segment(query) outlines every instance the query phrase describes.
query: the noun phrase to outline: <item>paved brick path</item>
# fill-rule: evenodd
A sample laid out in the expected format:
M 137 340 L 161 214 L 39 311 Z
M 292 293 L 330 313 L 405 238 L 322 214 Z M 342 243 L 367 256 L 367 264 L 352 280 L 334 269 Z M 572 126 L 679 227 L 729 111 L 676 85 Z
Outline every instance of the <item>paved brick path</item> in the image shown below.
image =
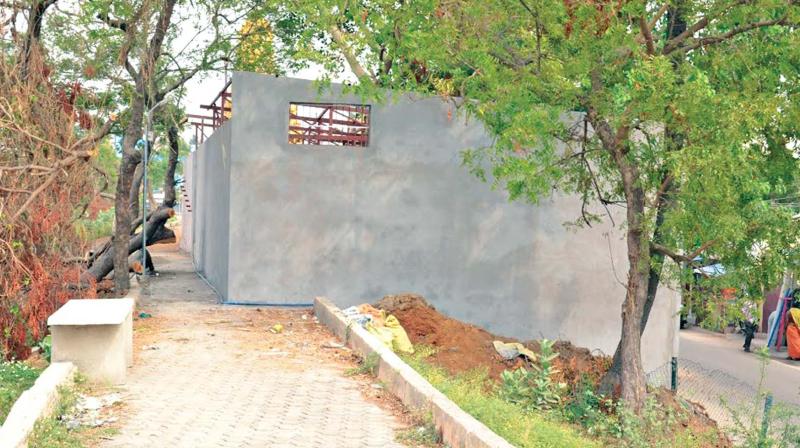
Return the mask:
M 403 426 L 387 407 L 368 397 L 371 384 L 362 380 L 345 377 L 344 370 L 353 365 L 352 358 L 346 351 L 321 347 L 334 338 L 315 321 L 310 309 L 293 310 L 240 308 L 217 305 L 215 295 L 194 273 L 187 257 L 168 246 L 153 254 L 161 276 L 151 281 L 150 295 L 140 302 L 139 309 L 152 314 L 152 318 L 138 320 L 135 324 L 136 363 L 129 373 L 129 381 L 123 389 L 125 409 L 119 434 L 103 443 L 102 447 L 192 448 L 215 447 L 385 447 L 401 446 L 394 441 L 394 431 Z M 279 322 L 287 329 L 281 334 L 269 333 L 268 328 Z

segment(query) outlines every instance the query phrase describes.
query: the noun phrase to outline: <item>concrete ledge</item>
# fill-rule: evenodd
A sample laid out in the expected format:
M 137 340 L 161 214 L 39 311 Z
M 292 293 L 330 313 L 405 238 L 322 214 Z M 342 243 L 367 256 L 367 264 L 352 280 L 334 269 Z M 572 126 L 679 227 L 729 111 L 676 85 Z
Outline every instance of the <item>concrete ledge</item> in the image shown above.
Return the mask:
M 58 388 L 71 382 L 76 372 L 75 366 L 68 362 L 57 362 L 50 365 L 39 377 L 33 386 L 22 394 L 13 405 L 8 416 L 0 429 L 0 448 L 27 448 L 27 439 L 33 430 L 36 423 L 39 419 L 47 417 L 52 411 L 58 399 Z
M 408 407 L 415 410 L 430 411 L 437 429 L 441 432 L 444 442 L 454 448 L 512 448 L 512 445 L 459 407 L 434 387 L 417 372 L 403 361 L 390 349 L 384 345 L 359 325 L 351 325 L 337 307 L 328 298 L 316 297 L 314 304 L 314 312 L 321 323 L 325 325 L 350 348 L 365 357 L 374 352 L 379 357 L 377 376 L 387 387 L 394 394 Z

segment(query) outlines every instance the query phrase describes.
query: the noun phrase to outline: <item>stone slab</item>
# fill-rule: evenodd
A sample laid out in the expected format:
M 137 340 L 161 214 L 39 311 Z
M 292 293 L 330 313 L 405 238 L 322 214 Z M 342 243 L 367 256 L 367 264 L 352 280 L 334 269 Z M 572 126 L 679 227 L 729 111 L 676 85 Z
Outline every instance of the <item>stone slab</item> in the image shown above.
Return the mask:
M 126 367 L 133 365 L 133 340 L 132 317 L 135 302 L 131 298 L 115 299 L 70 300 L 48 319 L 52 338 L 52 358 L 54 362 L 67 361 L 72 362 L 90 379 L 97 381 L 118 384 L 124 383 L 126 375 Z
M 122 298 L 120 299 L 74 299 L 69 301 L 48 318 L 48 326 L 69 325 L 75 326 L 82 325 L 122 325 L 132 312 L 134 305 L 134 300 L 130 298 Z

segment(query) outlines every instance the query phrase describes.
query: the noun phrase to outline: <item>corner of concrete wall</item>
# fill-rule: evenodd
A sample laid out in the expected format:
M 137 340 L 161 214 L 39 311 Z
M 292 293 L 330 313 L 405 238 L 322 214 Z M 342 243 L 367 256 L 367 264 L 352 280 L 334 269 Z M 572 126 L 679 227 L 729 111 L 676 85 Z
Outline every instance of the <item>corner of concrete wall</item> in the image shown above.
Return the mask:
M 223 301 L 228 298 L 228 276 L 230 231 L 229 226 L 230 194 L 229 190 L 230 172 L 231 124 L 229 120 L 218 128 L 193 154 L 192 184 L 193 206 L 193 248 L 192 253 L 196 269 L 212 286 Z
M 452 116 L 450 105 L 438 99 L 399 95 L 385 102 L 372 102 L 370 140 L 368 148 L 336 148 L 328 146 L 292 145 L 287 141 L 289 101 L 362 103 L 362 98 L 342 94 L 342 86 L 334 85 L 321 96 L 311 81 L 236 72 L 233 78 L 233 111 L 229 181 L 227 298 L 239 302 L 305 303 L 318 294 L 336 297 L 338 306 L 375 301 L 384 295 L 412 292 L 424 295 L 435 307 L 450 316 L 483 327 L 496 334 L 524 339 L 545 337 L 567 339 L 578 345 L 612 354 L 620 338 L 621 308 L 626 289 L 617 282 L 625 278 L 627 263 L 624 236 L 609 222 L 576 231 L 563 226 L 579 217 L 581 202 L 576 196 L 556 195 L 534 206 L 520 202 L 510 203 L 505 195 L 476 180 L 461 164 L 460 150 L 492 144 L 479 122 Z M 645 367 L 653 369 L 668 361 L 672 353 L 672 292 L 662 287 L 645 335 Z

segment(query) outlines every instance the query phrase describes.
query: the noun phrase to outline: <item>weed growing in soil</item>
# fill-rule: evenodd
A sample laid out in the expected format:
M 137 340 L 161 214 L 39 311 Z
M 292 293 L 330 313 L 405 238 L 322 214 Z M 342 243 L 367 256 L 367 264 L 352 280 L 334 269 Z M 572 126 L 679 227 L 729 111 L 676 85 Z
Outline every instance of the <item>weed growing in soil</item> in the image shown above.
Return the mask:
M 52 336 L 47 334 L 37 345 L 40 350 L 42 355 L 47 361 L 48 363 L 51 362 L 52 352 Z
M 403 355 L 404 360 L 438 389 L 465 411 L 473 416 L 515 446 L 525 448 L 541 447 L 582 448 L 600 447 L 599 443 L 587 438 L 571 427 L 541 414 L 530 412 L 517 405 L 508 402 L 490 390 L 488 376 L 485 371 L 475 371 L 462 375 L 452 376 L 445 370 L 428 363 L 425 359 L 436 351 L 428 347 L 417 346 L 414 355 Z
M 414 418 L 415 424 L 410 428 L 400 431 L 396 435 L 396 440 L 401 443 L 408 446 L 436 448 L 441 446 L 442 440 L 441 435 L 436 428 L 431 414 L 429 413 Z
M 550 410 L 560 404 L 566 387 L 566 383 L 557 383 L 552 380 L 554 374 L 559 372 L 553 365 L 553 361 L 559 356 L 553 349 L 554 342 L 544 339 L 539 342 L 541 352 L 538 357 L 538 364 L 533 364 L 530 370 L 520 367 L 515 370 L 502 372 L 501 377 L 500 396 L 510 402 L 529 410 Z
M 0 362 L 0 424 L 4 421 L 14 403 L 23 392 L 32 386 L 40 374 L 41 370 L 33 368 L 21 362 Z
M 769 349 L 765 347 L 756 352 L 760 360 L 760 375 L 756 397 L 751 405 L 739 410 L 733 407 L 723 400 L 723 404 L 733 418 L 734 425 L 731 431 L 735 439 L 740 441 L 741 446 L 763 448 L 787 448 L 800 446 L 800 412 L 797 408 L 781 404 L 775 404 L 765 416 L 764 407 L 768 392 L 765 387 L 767 369 L 770 359 Z
M 77 396 L 74 390 L 68 387 L 61 387 L 59 390 L 59 398 L 55 409 L 53 413 L 50 417 L 38 420 L 28 442 L 29 448 L 83 448 L 83 444 L 76 434 L 72 433 L 68 429 L 59 419 L 62 415 L 66 414 L 77 404 Z
M 86 378 L 79 373 L 71 386 L 59 388 L 58 400 L 54 410 L 48 418 L 38 420 L 28 441 L 28 448 L 84 448 L 88 446 L 96 446 L 99 439 L 106 438 L 118 433 L 118 429 L 111 427 L 98 427 L 80 426 L 70 429 L 64 417 L 73 413 L 78 401 L 78 393 L 86 393 L 91 391 L 91 386 L 86 382 Z
M 379 361 L 379 357 L 378 354 L 373 352 L 369 354 L 364 358 L 361 359 L 360 364 L 356 367 L 347 370 L 345 373 L 346 376 L 351 376 L 367 374 L 374 376 L 377 374 L 377 369 Z
M 726 446 L 717 444 L 719 435 L 712 428 L 693 429 L 689 423 L 689 411 L 663 404 L 656 396 L 650 396 L 641 417 L 630 413 L 621 404 L 595 393 L 592 380 L 586 377 L 569 393 L 563 393 L 557 402 L 550 401 L 549 409 L 535 402 L 534 386 L 527 385 L 530 379 L 547 372 L 554 374 L 553 368 L 542 364 L 523 375 L 512 372 L 503 377 L 504 382 L 514 381 L 516 385 L 505 384 L 497 387 L 484 370 L 454 376 L 442 368 L 432 364 L 429 359 L 435 352 L 435 348 L 417 346 L 415 355 L 403 357 L 406 362 L 459 406 L 512 444 L 519 447 L 577 447 L 662 448 L 692 448 Z M 509 400 L 509 395 L 524 398 L 518 401 Z M 555 359 L 547 354 L 548 363 Z M 538 377 L 541 383 L 545 382 L 544 377 Z M 508 375 L 515 375 L 512 381 Z M 524 389 L 518 383 L 525 383 Z M 559 387 L 552 383 L 551 388 Z

